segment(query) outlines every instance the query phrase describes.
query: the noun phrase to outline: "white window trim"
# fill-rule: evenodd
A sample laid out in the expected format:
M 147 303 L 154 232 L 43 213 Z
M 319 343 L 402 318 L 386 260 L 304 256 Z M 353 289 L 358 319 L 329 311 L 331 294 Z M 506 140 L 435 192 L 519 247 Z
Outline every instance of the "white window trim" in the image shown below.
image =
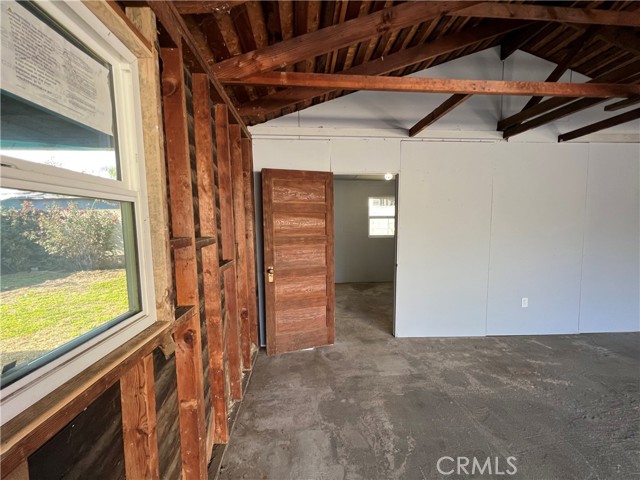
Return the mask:
M 63 2 L 38 2 L 43 10 L 61 25 L 71 31 L 75 37 L 112 65 L 118 142 L 121 161 L 122 181 L 111 180 L 4 157 L 1 162 L 11 166 L 1 167 L 0 186 L 7 188 L 51 191 L 54 186 L 57 193 L 106 198 L 134 203 L 135 220 L 140 287 L 140 312 L 2 389 L 0 393 L 0 425 L 5 423 L 84 370 L 141 332 L 156 321 L 155 301 L 149 220 L 145 181 L 142 119 L 141 114 L 137 59 L 81 2 Z
M 369 210 L 369 200 L 373 198 L 388 199 L 393 199 L 395 203 L 396 197 L 391 195 L 373 195 L 368 197 L 367 204 L 367 222 L 368 238 L 394 238 L 396 234 L 388 235 L 374 235 L 370 233 L 371 229 L 370 224 L 371 219 L 393 219 L 395 224 L 396 220 L 396 215 L 390 216 L 371 216 Z M 395 227 L 393 231 L 395 232 Z M 397 212 L 397 208 L 395 211 Z

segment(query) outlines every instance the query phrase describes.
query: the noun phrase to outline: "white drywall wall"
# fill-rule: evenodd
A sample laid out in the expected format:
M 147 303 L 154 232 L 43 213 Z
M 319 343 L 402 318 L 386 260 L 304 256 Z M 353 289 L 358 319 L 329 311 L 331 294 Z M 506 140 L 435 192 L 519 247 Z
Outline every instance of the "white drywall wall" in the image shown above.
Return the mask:
M 330 140 L 313 140 L 315 139 L 293 140 L 284 139 L 277 142 L 258 142 L 254 143 L 254 170 L 260 171 L 264 168 L 305 170 L 318 171 L 330 171 L 331 144 Z
M 489 255 L 491 193 L 491 155 L 494 145 L 476 145 L 461 143 L 444 144 L 440 143 L 403 142 L 399 191 L 398 234 L 398 260 L 396 294 L 396 336 L 451 336 L 485 335 L 485 328 L 488 259 Z
M 335 174 L 345 174 L 394 173 L 399 171 L 400 165 L 399 142 L 391 139 L 379 138 L 361 138 L 359 139 L 335 139 L 331 141 L 331 150 L 330 169 Z
M 487 334 L 578 333 L 581 264 L 586 183 L 587 145 L 527 144 L 495 144 L 492 157 L 494 168 L 491 225 L 491 248 L 489 270 L 489 287 L 487 317 Z M 522 308 L 522 297 L 528 298 L 528 308 Z
M 503 143 L 494 128 L 497 119 L 518 111 L 528 98 L 473 97 L 414 139 L 409 139 L 405 130 L 442 101 L 440 96 L 359 92 L 252 128 L 256 171 L 266 167 L 331 171 L 344 174 L 399 172 L 396 319 L 397 336 L 431 336 L 597 332 L 640 330 L 640 146 L 636 143 L 556 143 L 557 134 L 606 118 L 600 105 Z M 554 65 L 521 52 L 500 63 L 495 50 L 486 50 L 470 58 L 426 71 L 429 75 L 456 78 L 544 79 Z M 622 141 L 640 139 L 640 120 L 582 139 Z M 567 80 L 584 82 L 585 78 L 569 72 Z M 528 297 L 529 306 L 522 309 L 521 298 Z
M 639 330 L 640 280 L 640 206 L 638 201 L 640 153 L 638 145 L 445 142 L 386 139 L 396 147 L 365 152 L 383 173 L 399 165 L 396 328 L 397 336 L 449 336 L 594 332 Z M 273 151 L 259 160 L 260 166 L 296 168 L 306 141 L 258 138 L 254 140 L 256 156 Z M 355 172 L 362 161 L 356 153 L 363 139 L 326 139 L 340 144 L 338 151 L 352 151 L 353 161 L 343 155 L 334 162 L 332 145 L 324 149 L 330 156 L 320 163 L 325 169 Z M 521 308 L 521 297 L 528 297 L 529 307 Z
M 603 145 L 590 145 L 589 152 L 587 197 L 580 309 L 580 332 L 587 332 L 640 330 L 640 287 L 638 271 L 640 263 L 638 239 L 640 235 L 639 196 L 638 179 L 640 175 L 639 165 L 640 145 L 619 145 L 615 150 Z
M 368 234 L 368 196 L 388 196 L 395 197 L 396 192 L 395 181 L 347 180 L 336 178 L 334 182 L 335 283 L 364 282 L 390 282 L 394 280 L 395 268 L 395 238 L 370 238 Z

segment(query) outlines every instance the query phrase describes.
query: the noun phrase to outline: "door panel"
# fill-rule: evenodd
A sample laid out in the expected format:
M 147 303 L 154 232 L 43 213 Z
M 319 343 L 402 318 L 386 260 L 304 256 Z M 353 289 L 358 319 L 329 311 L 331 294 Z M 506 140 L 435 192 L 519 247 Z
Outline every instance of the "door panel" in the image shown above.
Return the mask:
M 262 171 L 263 193 L 265 298 L 266 314 L 267 354 L 274 354 L 331 344 L 335 341 L 334 314 L 334 264 L 333 211 L 333 178 L 332 173 L 267 169 Z M 269 271 L 273 273 L 271 282 Z
M 307 203 L 314 203 L 324 204 L 326 192 L 325 193 L 324 185 L 319 184 L 311 185 L 306 185 L 310 188 L 305 190 L 305 185 L 299 185 L 296 181 L 286 180 L 275 180 L 273 187 L 273 197 L 274 203 L 290 203 L 296 201 L 301 201 Z
M 326 251 L 326 244 L 317 242 L 312 244 L 298 245 L 291 243 L 285 246 L 275 245 L 275 262 L 279 265 L 280 269 L 308 267 L 325 267 L 327 262 Z
M 326 229 L 325 216 L 326 212 L 308 213 L 300 213 L 289 211 L 277 211 L 272 214 L 274 233 L 277 236 L 321 236 L 325 235 Z
M 275 283 L 276 297 L 277 301 L 290 297 L 294 297 L 302 293 L 308 296 L 317 296 L 326 297 L 327 293 L 326 284 L 326 275 L 310 275 L 306 278 L 297 276 L 286 281 Z

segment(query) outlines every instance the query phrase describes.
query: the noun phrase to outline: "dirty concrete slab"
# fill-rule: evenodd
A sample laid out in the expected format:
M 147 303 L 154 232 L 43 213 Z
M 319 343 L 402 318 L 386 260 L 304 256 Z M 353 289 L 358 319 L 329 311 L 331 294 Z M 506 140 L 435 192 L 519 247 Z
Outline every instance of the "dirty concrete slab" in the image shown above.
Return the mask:
M 219 474 L 221 479 L 418 479 L 461 478 L 581 479 L 640 478 L 640 334 L 604 334 L 475 338 L 395 339 L 392 335 L 392 284 L 337 284 L 336 326 L 337 340 L 334 346 L 270 357 L 260 354 Z M 477 459 L 486 469 L 468 475 L 446 474 L 456 465 L 445 459 L 438 472 L 437 461 L 443 457 Z M 516 475 L 495 475 L 509 470 L 508 457 L 515 457 Z M 491 476 L 483 462 L 491 458 Z

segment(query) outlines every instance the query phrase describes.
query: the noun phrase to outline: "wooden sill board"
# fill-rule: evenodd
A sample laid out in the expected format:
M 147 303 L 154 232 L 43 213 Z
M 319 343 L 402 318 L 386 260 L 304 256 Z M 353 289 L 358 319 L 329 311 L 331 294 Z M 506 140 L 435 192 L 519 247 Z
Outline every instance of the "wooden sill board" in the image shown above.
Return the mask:
M 181 307 L 176 310 L 176 320 L 172 322 L 157 322 L 118 348 L 5 424 L 2 428 L 2 439 L 0 445 L 0 468 L 2 472 L 10 472 L 20 465 L 25 459 L 44 444 L 118 380 L 129 369 L 142 358 L 151 353 L 156 348 L 160 346 L 166 337 L 195 314 L 194 307 Z

